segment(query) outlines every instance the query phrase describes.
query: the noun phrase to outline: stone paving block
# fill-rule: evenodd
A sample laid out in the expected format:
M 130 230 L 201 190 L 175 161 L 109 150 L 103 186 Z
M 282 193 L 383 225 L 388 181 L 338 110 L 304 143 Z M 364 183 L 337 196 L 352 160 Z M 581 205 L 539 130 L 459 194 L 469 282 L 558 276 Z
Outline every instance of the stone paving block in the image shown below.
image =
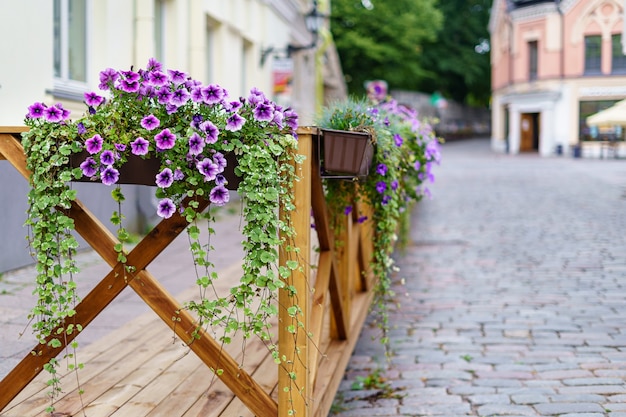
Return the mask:
M 602 403 L 606 401 L 606 397 L 598 394 L 571 394 L 567 395 L 563 394 L 558 394 L 554 395 L 549 396 L 551 402 L 563 403 L 568 402 L 590 402 Z
M 535 377 L 542 379 L 561 380 L 578 378 L 582 378 L 593 377 L 593 372 L 579 369 L 564 369 L 562 370 L 557 370 L 538 372 Z
M 626 393 L 626 385 L 596 385 L 592 386 L 574 386 L 562 387 L 558 388 L 559 393 L 564 394 L 596 394 L 605 395 L 618 394 L 622 394 Z
M 458 395 L 418 395 L 416 396 L 408 395 L 402 398 L 402 405 L 406 406 L 413 405 L 434 405 L 457 404 L 461 404 L 463 401 L 462 397 Z
M 512 403 L 522 405 L 529 405 L 541 403 L 545 403 L 549 401 L 549 397 L 538 393 L 534 393 L 530 394 L 519 394 L 511 395 L 510 398 Z
M 362 408 L 344 411 L 343 411 L 335 416 L 342 417 L 367 417 L 371 416 L 384 417 L 394 417 L 398 415 L 398 409 L 394 408 Z
M 592 385 L 618 385 L 624 383 L 624 380 L 620 378 L 596 377 L 597 378 L 581 378 L 563 379 L 562 381 L 564 385 L 572 386 L 587 385 L 585 386 Z
M 478 407 L 477 411 L 479 416 L 484 417 L 489 417 L 518 416 L 536 416 L 540 415 L 530 406 L 508 404 L 489 404 Z
M 422 406 L 417 405 L 405 406 L 401 406 L 398 411 L 403 415 L 428 416 L 443 416 L 447 417 L 451 415 L 471 415 L 471 411 L 470 407 L 466 402 L 461 404 L 451 404 Z
M 561 415 L 571 413 L 603 413 L 604 409 L 601 405 L 594 403 L 579 402 L 577 403 L 553 403 L 535 404 L 534 407 L 541 415 Z
M 508 395 L 502 394 L 488 394 L 486 395 L 476 395 L 468 396 L 467 398 L 472 405 L 498 404 L 511 404 L 511 399 Z
M 622 402 L 623 403 L 616 403 L 604 404 L 604 408 L 613 411 L 621 411 L 626 412 L 626 403 Z

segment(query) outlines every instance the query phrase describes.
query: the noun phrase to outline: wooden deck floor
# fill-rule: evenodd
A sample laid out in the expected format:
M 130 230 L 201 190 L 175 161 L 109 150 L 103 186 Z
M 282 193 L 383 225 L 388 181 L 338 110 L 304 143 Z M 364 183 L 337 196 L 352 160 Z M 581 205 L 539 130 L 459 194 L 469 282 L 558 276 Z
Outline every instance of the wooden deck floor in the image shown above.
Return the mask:
M 110 417 L 176 417 L 210 417 L 225 416 L 248 417 L 254 415 L 206 366 L 154 313 L 150 312 L 140 316 L 105 336 L 101 341 L 79 348 L 78 359 L 86 365 L 78 374 L 83 392 L 82 398 L 78 393 L 76 375 L 70 372 L 62 377 L 63 394 L 55 403 L 55 417 L 67 416 Z M 327 342 L 320 348 L 323 352 L 311 403 L 311 416 L 326 416 L 356 341 L 357 333 L 351 340 Z M 235 340 L 225 348 L 275 400 L 278 375 L 277 368 L 267 348 L 258 340 L 249 340 L 243 354 L 241 340 Z M 46 394 L 48 373 L 42 372 L 0 413 L 1 417 L 49 417 L 45 410 L 50 403 Z M 361 328 L 371 300 L 366 292 L 354 298 L 352 324 Z M 237 279 L 239 267 L 234 265 L 223 276 L 225 283 Z M 182 301 L 192 299 L 198 290 L 191 289 L 176 297 Z
M 153 313 L 149 312 L 135 319 L 106 336 L 100 341 L 83 348 L 79 347 L 78 358 L 86 367 L 77 373 L 84 395 L 78 396 L 76 376 L 72 371 L 62 377 L 63 395 L 55 404 L 56 416 L 81 416 L 83 408 L 88 417 L 113 416 L 119 417 L 158 416 L 248 416 L 252 415 L 187 346 Z M 247 342 L 244 357 L 241 341 L 235 340 L 224 348 L 269 392 L 274 391 L 277 381 L 277 369 L 266 347 L 257 339 Z M 46 395 L 48 374 L 43 372 L 7 406 L 1 415 L 8 417 L 48 416 L 45 410 L 49 403 Z M 191 299 L 198 290 L 191 289 L 178 297 L 180 301 Z M 231 268 L 224 280 L 235 279 L 238 268 Z

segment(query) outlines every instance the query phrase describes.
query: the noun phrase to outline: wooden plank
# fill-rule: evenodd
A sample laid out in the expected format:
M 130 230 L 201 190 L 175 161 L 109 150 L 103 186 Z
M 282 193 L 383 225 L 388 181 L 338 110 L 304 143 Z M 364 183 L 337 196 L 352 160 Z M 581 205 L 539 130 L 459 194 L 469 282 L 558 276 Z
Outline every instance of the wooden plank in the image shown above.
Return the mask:
M 332 261 L 332 253 L 329 251 L 324 251 L 319 253 L 319 258 L 316 278 L 310 314 L 310 326 L 312 350 L 310 352 L 310 362 L 311 369 L 310 382 L 313 387 L 316 381 L 322 338 L 322 331 L 327 304 Z
M 8 133 L 0 133 L 0 155 L 2 155 L 4 159 L 8 160 L 16 169 L 21 174 L 29 181 L 30 176 L 30 172 L 26 167 L 26 157 L 22 146 L 12 134 Z
M 343 340 L 347 337 L 348 331 L 348 320 L 343 313 L 344 312 L 342 290 L 339 280 L 340 275 L 337 263 L 333 233 L 330 228 L 326 202 L 322 186 L 322 182 L 319 170 L 316 168 L 311 171 L 311 201 L 316 227 L 317 234 L 321 251 L 329 251 L 331 254 L 331 266 L 329 287 L 335 328 L 334 333 L 336 337 Z M 316 152 L 312 154 L 313 160 L 313 167 L 319 166 Z
M 353 302 L 351 329 L 353 329 L 348 339 L 343 341 L 333 340 L 329 345 L 322 363 L 319 371 L 315 388 L 313 392 L 314 404 L 313 417 L 327 417 L 344 374 L 348 363 L 358 339 L 359 334 L 367 317 L 374 293 L 370 290 L 369 292 L 359 293 L 354 297 Z
M 253 374 L 255 379 L 263 388 L 269 392 L 273 390 L 277 385 L 277 367 L 272 357 L 268 352 L 265 356 L 262 362 L 258 363 Z M 239 399 L 235 398 L 223 411 L 219 416 L 256 417 L 245 406 Z M 197 415 L 196 417 L 205 417 L 202 415 Z
M 310 396 L 311 388 L 309 384 L 309 369 L 310 343 L 308 335 L 309 324 L 310 282 L 310 269 L 311 237 L 310 229 L 311 201 L 311 172 L 317 170 L 312 161 L 312 134 L 299 134 L 297 153 L 305 156 L 306 160 L 295 169 L 300 179 L 294 183 L 292 192 L 295 210 L 290 213 L 280 212 L 281 218 L 286 221 L 288 216 L 297 233 L 293 239 L 295 247 L 299 248 L 299 253 L 287 253 L 282 246 L 279 250 L 279 264 L 285 267 L 290 260 L 297 260 L 301 269 L 291 271 L 290 277 L 285 280 L 286 288 L 279 289 L 278 299 L 279 311 L 278 321 L 279 345 L 279 356 L 287 359 L 279 366 L 278 377 L 278 417 L 285 417 L 293 414 L 301 417 L 307 417 L 309 413 L 307 400 Z M 301 311 L 294 317 L 286 310 L 295 303 Z

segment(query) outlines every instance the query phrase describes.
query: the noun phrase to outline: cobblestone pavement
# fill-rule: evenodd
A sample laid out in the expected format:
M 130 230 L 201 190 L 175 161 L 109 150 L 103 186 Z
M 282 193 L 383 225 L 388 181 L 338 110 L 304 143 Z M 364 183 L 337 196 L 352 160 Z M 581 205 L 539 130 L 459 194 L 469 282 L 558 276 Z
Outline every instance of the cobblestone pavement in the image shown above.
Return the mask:
M 626 161 L 576 159 L 569 157 L 540 158 L 536 155 L 500 155 L 490 152 L 487 139 L 444 144 L 442 165 L 437 169 L 437 181 L 432 187 L 434 199 L 419 203 L 413 215 L 411 242 L 404 255 L 398 257 L 399 274 L 395 277 L 398 306 L 391 306 L 391 360 L 386 366 L 376 327 L 365 327 L 332 408 L 338 416 L 501 416 L 626 417 Z M 380 389 L 367 389 L 378 373 L 387 379 Z

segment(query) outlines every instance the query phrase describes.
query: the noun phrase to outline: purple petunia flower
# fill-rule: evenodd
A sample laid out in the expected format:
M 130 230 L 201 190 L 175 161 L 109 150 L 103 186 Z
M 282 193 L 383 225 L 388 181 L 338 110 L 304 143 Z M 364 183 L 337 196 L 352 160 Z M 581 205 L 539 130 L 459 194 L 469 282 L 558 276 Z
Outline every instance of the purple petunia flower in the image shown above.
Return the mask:
M 84 162 L 81 163 L 80 166 L 84 176 L 89 177 L 91 177 L 95 175 L 97 171 L 97 165 L 95 160 L 91 157 L 87 157 Z
M 184 174 L 180 168 L 176 168 L 173 173 L 173 177 L 175 181 L 180 181 L 184 179 Z
M 183 88 L 176 89 L 173 93 L 172 97 L 170 99 L 170 103 L 173 104 L 177 106 L 181 106 L 183 105 L 190 99 L 190 95 L 187 89 Z
M 32 118 L 40 118 L 44 116 L 44 112 L 46 108 L 44 104 L 40 102 L 37 102 L 32 104 L 32 105 L 28 107 L 29 113 L 28 111 L 27 117 Z
M 241 116 L 237 113 L 233 113 L 227 120 L 227 124 L 226 124 L 225 128 L 227 131 L 231 131 L 233 132 L 238 131 L 242 128 L 245 123 L 246 119 Z
M 124 77 L 127 80 L 131 82 L 139 81 L 140 77 L 139 73 L 132 71 L 121 71 L 121 73 Z
M 202 137 L 196 133 L 194 132 L 189 138 L 189 153 L 192 155 L 198 155 L 203 152 L 204 146 L 204 141 Z
M 115 143 L 114 146 L 116 150 L 120 152 L 124 152 L 125 151 L 127 146 L 124 144 L 119 143 Z
M 202 91 L 202 88 L 199 86 L 197 86 L 191 89 L 191 97 L 192 101 L 198 103 L 198 102 L 202 102 L 204 99 Z
M 82 122 L 79 122 L 77 125 L 77 133 L 80 135 L 86 134 L 87 130 Z
M 418 159 L 414 164 L 414 167 L 416 171 L 419 171 L 421 167 L 421 163 Z
M 368 218 L 368 216 L 362 215 L 364 216 L 360 216 L 357 220 L 358 223 L 361 224 L 365 222 Z
M 284 112 L 284 122 L 290 129 L 294 131 L 297 129 L 298 125 L 298 116 L 296 112 L 290 108 L 287 108 Z
M 149 131 L 150 131 L 156 128 L 160 125 L 160 120 L 155 116 L 151 114 L 146 116 L 142 119 L 140 123 L 142 127 Z
M 172 69 L 168 70 L 169 77 L 172 82 L 176 84 L 180 84 L 185 82 L 187 75 L 183 72 L 176 70 L 170 70 Z
M 379 175 L 384 176 L 385 176 L 388 170 L 388 167 L 383 163 L 377 165 L 376 171 Z
M 166 168 L 162 170 L 164 171 L 159 172 L 156 176 L 156 180 L 155 182 L 157 186 L 163 188 L 167 188 L 172 185 L 172 184 L 174 180 L 174 176 L 172 171 L 170 168 Z
M 350 205 L 349 205 L 344 208 L 344 215 L 346 215 L 346 216 L 352 213 L 353 207 Z
M 43 110 L 43 114 L 46 120 L 50 122 L 59 122 L 63 120 L 63 109 L 58 107 L 57 105 L 49 107 L 48 107 Z
M 227 103 L 227 110 L 231 112 L 235 112 L 239 110 L 243 105 L 244 104 L 240 101 L 236 100 L 235 101 L 231 101 Z
M 391 184 L 391 188 L 393 191 L 397 190 L 398 186 L 399 186 L 399 182 L 397 180 L 393 180 Z
M 227 165 L 227 161 L 223 154 L 219 152 L 216 152 L 213 156 L 213 162 L 218 165 L 219 169 L 219 173 L 223 172 Z
M 147 82 L 154 86 L 163 86 L 167 84 L 168 80 L 167 75 L 159 70 L 155 70 L 157 71 L 152 71 L 149 75 Z
M 118 181 L 119 177 L 119 171 L 111 166 L 108 166 L 100 173 L 100 177 L 103 184 L 108 185 L 112 185 L 116 183 Z
M 115 154 L 110 150 L 106 150 L 101 153 L 100 158 L 101 163 L 107 165 L 112 165 L 115 161 Z
M 202 92 L 205 103 L 210 104 L 214 104 L 218 103 L 224 98 L 225 92 L 221 87 L 215 84 L 210 84 L 202 89 Z
M 156 135 L 154 139 L 155 139 L 157 149 L 161 150 L 170 149 L 174 147 L 176 139 L 176 135 L 175 135 L 167 128 Z
M 111 68 L 108 68 L 100 72 L 99 77 L 100 81 L 99 88 L 102 90 L 108 90 L 110 85 L 115 83 L 115 81 L 120 77 L 119 73 L 115 70 Z
M 229 200 L 229 192 L 223 185 L 219 185 L 215 187 L 210 191 L 209 198 L 210 202 L 218 206 L 222 206 L 226 204 Z
M 157 215 L 163 218 L 169 218 L 175 213 L 176 209 L 176 208 L 172 200 L 168 198 L 163 198 L 165 199 L 160 200 L 157 207 Z
M 223 185 L 228 183 L 225 176 L 222 174 L 217 174 L 215 180 L 214 180 L 216 185 Z
M 128 79 L 124 79 L 120 81 L 119 85 L 119 89 L 125 92 L 130 93 L 134 93 L 138 91 L 139 91 L 140 85 L 138 81 L 133 81 Z
M 218 129 L 212 122 L 208 120 L 202 123 L 201 122 L 200 128 L 202 131 L 206 133 L 206 135 L 205 139 L 207 144 L 212 144 L 216 142 L 218 138 L 219 134 L 219 130 Z
M 89 93 L 84 93 L 85 103 L 89 106 L 97 107 L 97 106 L 101 105 L 104 101 L 104 97 L 101 96 L 94 92 L 87 92 Z
M 178 110 L 179 106 L 176 105 L 172 103 L 168 103 L 165 105 L 167 114 L 170 115 L 174 113 Z
M 149 59 L 148 62 L 146 69 L 149 71 L 161 71 L 162 69 L 162 64 L 155 58 L 153 57 Z
M 161 104 L 165 105 L 165 104 L 169 103 L 173 93 L 170 91 L 169 87 L 165 86 L 162 86 L 157 92 L 157 101 Z
M 381 194 L 384 193 L 387 187 L 387 184 L 383 181 L 378 181 L 376 185 L 376 191 Z
M 383 205 L 387 205 L 391 200 L 391 196 L 387 195 L 383 196 L 381 203 Z
M 262 103 L 266 101 L 266 97 L 265 97 L 264 93 L 255 87 L 250 90 L 250 93 L 248 97 L 248 101 L 251 106 L 256 106 L 260 103 Z
M 282 129 L 283 125 L 284 114 L 281 111 L 275 110 L 273 116 L 272 123 L 273 123 L 281 129 Z
M 403 140 L 402 136 L 398 134 L 394 134 L 394 141 L 396 146 L 398 147 L 402 146 L 403 142 Z
M 142 84 L 138 93 L 142 96 L 146 98 L 155 98 L 156 96 L 156 90 L 154 86 L 146 84 Z
M 212 160 L 208 158 L 204 158 L 203 160 L 198 162 L 196 166 L 199 172 L 204 175 L 206 181 L 210 181 L 214 180 L 219 172 L 219 166 L 212 161 Z
M 135 155 L 145 155 L 148 153 L 149 149 L 149 142 L 142 137 L 139 137 L 136 139 L 130 144 L 131 148 L 131 152 Z
M 258 121 L 271 121 L 273 118 L 273 108 L 269 103 L 263 102 L 258 104 L 257 104 L 254 110 L 254 118 Z
M 85 141 L 85 148 L 87 152 L 93 155 L 101 151 L 102 149 L 103 141 L 102 137 L 98 134 L 95 134 L 94 136 L 90 138 Z

